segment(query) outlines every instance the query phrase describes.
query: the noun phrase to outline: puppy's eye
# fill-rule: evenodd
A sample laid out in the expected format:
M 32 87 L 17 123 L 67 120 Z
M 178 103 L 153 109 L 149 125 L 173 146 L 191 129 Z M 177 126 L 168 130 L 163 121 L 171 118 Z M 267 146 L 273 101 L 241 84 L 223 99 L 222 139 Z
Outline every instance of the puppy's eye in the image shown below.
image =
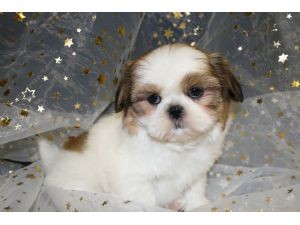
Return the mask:
M 160 96 L 156 94 L 151 94 L 153 95 L 150 95 L 147 99 L 150 104 L 154 105 L 158 105 L 161 101 L 161 97 Z
M 196 87 L 191 87 L 188 91 L 187 95 L 191 98 L 194 99 L 200 98 L 203 94 L 204 92 L 204 90 L 200 88 Z

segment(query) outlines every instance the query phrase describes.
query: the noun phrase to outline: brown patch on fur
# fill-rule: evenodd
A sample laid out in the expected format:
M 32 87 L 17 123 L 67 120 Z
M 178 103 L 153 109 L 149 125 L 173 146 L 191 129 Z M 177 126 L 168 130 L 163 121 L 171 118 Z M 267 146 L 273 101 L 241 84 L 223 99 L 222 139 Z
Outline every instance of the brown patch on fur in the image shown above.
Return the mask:
M 115 104 L 115 111 L 118 112 L 123 111 L 123 126 L 127 128 L 130 134 L 137 134 L 138 128 L 136 120 L 138 116 L 144 115 L 150 112 L 153 106 L 147 103 L 147 99 L 150 95 L 154 93 L 159 94 L 160 90 L 157 86 L 149 84 L 150 85 L 138 85 L 134 72 L 137 66 L 137 61 L 142 59 L 142 56 L 137 60 L 133 61 L 127 65 L 124 73 L 116 93 Z
M 229 68 L 228 61 L 223 58 L 220 54 L 214 53 L 213 54 L 209 54 L 208 57 L 210 63 L 211 69 L 211 73 L 217 77 L 220 81 L 221 84 L 223 88 L 223 94 L 225 98 L 235 101 L 240 102 L 242 102 L 244 98 L 243 95 L 242 90 L 240 85 L 232 73 Z
M 128 129 L 129 134 L 134 135 L 136 135 L 138 132 L 138 128 L 136 120 L 136 114 L 132 108 L 133 107 L 129 107 L 127 111 L 127 113 L 125 117 L 124 115 L 123 122 L 123 126 Z
M 68 137 L 68 140 L 63 144 L 63 148 L 66 150 L 78 152 L 82 152 L 85 146 L 88 134 L 87 130 L 86 132 L 84 132 L 78 136 L 76 137 L 72 136 Z

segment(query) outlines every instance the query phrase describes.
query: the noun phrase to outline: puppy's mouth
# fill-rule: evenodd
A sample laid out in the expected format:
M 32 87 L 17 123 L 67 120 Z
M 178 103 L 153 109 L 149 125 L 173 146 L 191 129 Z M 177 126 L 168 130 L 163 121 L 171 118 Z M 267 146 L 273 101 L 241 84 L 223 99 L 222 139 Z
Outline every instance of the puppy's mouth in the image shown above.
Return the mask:
M 176 129 L 180 129 L 184 128 L 183 125 L 183 121 L 181 120 L 176 120 L 172 123 L 174 124 L 174 128 Z

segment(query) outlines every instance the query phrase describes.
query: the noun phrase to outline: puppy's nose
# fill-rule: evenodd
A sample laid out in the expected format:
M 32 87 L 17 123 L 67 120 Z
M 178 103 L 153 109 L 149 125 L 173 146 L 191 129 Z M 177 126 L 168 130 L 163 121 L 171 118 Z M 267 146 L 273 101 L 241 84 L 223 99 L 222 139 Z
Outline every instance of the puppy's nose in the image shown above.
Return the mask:
M 178 105 L 175 105 L 171 106 L 168 110 L 169 115 L 172 119 L 176 119 L 177 120 L 181 118 L 182 117 L 184 108 L 182 106 Z

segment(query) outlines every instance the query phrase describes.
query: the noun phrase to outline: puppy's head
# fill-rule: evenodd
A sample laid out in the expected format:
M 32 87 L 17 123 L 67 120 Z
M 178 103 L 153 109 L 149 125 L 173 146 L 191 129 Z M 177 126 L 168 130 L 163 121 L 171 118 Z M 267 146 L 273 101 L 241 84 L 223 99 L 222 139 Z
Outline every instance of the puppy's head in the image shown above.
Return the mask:
M 174 44 L 160 47 L 132 62 L 128 64 L 116 94 L 115 107 L 116 112 L 124 111 L 123 123 L 130 133 L 135 135 L 140 129 L 144 129 L 150 137 L 163 142 L 172 142 L 185 143 L 209 132 L 214 126 L 218 125 L 224 128 L 226 123 L 230 101 L 243 101 L 243 96 L 240 85 L 232 74 L 225 59 L 221 56 L 217 54 L 207 54 L 195 48 L 181 44 Z

